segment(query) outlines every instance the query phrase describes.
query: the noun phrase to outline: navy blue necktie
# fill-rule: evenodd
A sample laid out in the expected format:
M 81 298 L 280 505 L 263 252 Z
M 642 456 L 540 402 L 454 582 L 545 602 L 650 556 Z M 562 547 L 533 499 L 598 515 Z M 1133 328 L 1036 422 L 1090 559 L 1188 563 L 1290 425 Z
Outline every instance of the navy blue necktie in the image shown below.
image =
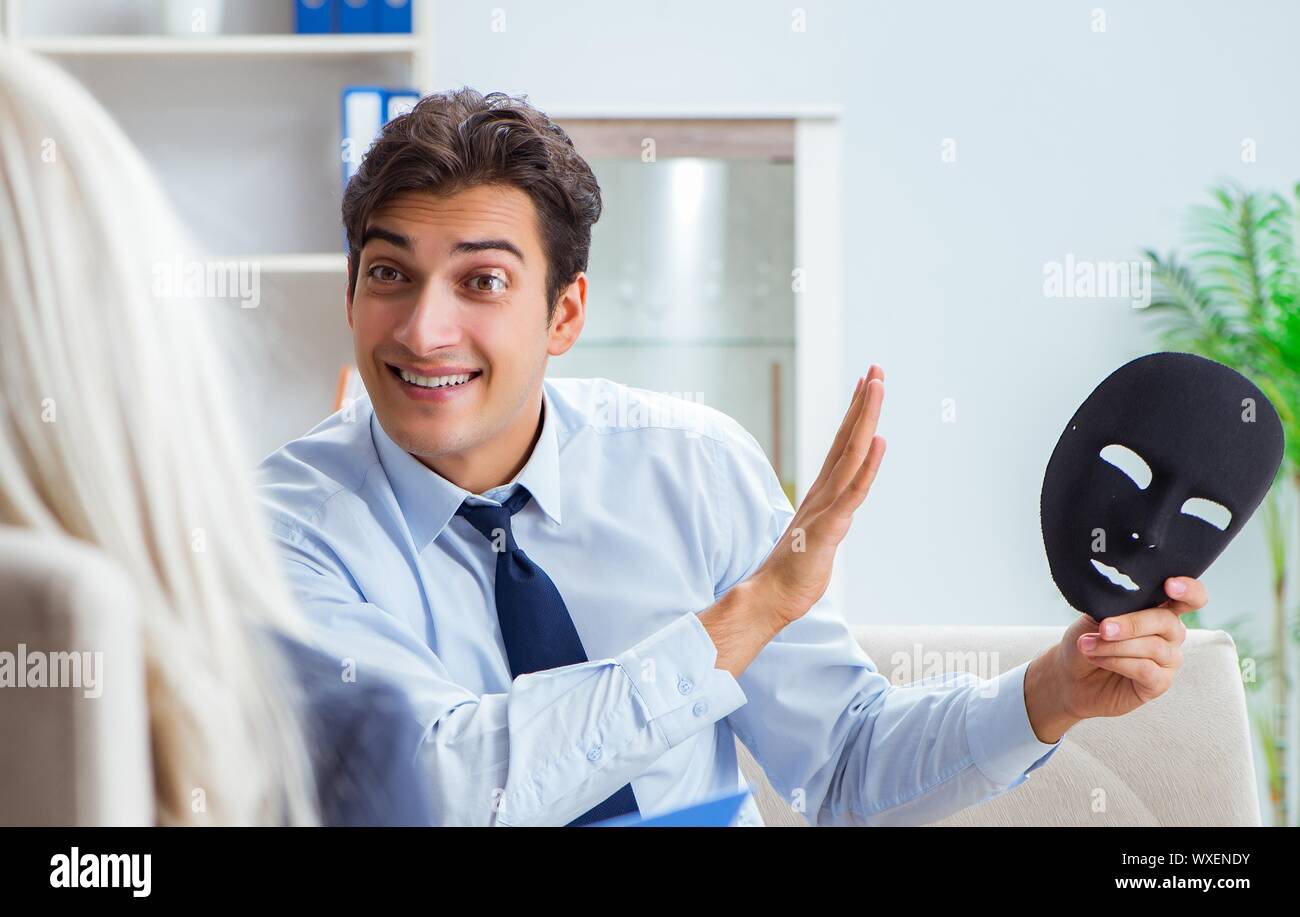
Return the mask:
M 495 592 L 498 618 L 512 677 L 588 661 L 588 657 L 560 593 L 553 582 L 542 569 L 532 562 L 514 540 L 510 519 L 531 500 L 531 494 L 522 486 L 501 506 L 464 503 L 456 511 L 488 540 L 496 553 Z M 568 825 L 577 826 L 639 811 L 632 787 L 628 784 Z

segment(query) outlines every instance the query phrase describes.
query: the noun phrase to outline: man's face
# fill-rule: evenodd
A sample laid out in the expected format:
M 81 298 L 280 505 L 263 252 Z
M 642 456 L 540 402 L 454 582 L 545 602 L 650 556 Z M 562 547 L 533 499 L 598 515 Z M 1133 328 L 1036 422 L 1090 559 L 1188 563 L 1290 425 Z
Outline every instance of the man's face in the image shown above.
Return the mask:
M 574 296 L 585 300 L 585 278 L 579 275 L 548 325 L 546 287 L 547 265 L 531 198 L 513 186 L 483 185 L 441 198 L 425 192 L 402 192 L 378 208 L 368 219 L 360 253 L 355 290 L 348 298 L 348 319 L 353 331 L 357 365 L 383 429 L 402 448 L 428 463 L 468 453 L 526 427 L 530 438 L 538 420 L 530 408 L 537 405 L 548 355 L 566 351 L 582 328 L 581 302 L 574 322 Z

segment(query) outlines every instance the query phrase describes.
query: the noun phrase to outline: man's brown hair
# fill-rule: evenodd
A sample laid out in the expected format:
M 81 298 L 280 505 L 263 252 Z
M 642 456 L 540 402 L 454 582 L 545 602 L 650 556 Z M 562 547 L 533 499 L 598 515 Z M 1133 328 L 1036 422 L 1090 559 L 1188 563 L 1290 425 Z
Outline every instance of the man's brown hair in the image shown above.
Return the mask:
M 367 220 L 376 209 L 403 191 L 426 191 L 443 197 L 482 184 L 512 185 L 530 196 L 538 215 L 538 229 L 547 259 L 547 317 L 549 322 L 561 294 L 578 273 L 587 269 L 592 224 L 598 220 L 602 206 L 599 186 L 587 162 L 578 154 L 565 131 L 525 100 L 496 91 L 485 95 L 468 87 L 424 96 L 412 111 L 387 123 L 345 189 L 341 211 L 349 248 L 349 293 L 355 292 L 361 244 Z

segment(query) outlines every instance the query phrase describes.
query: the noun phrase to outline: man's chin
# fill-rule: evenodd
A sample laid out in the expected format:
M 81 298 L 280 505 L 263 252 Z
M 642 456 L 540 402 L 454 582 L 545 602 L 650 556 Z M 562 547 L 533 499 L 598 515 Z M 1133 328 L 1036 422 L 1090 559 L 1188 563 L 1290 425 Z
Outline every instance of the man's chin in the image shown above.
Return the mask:
M 415 418 L 405 423 L 400 417 L 391 426 L 381 413 L 379 419 L 389 437 L 406 452 L 426 461 L 449 457 L 464 452 L 473 445 L 473 435 L 462 426 L 449 430 L 450 425 L 426 418 Z
M 458 451 L 458 444 L 468 439 L 467 430 L 468 422 L 463 411 L 447 405 L 425 404 L 409 401 L 400 394 L 385 387 L 378 398 L 370 396 L 375 415 L 390 439 L 406 451 L 416 454 L 443 454 Z

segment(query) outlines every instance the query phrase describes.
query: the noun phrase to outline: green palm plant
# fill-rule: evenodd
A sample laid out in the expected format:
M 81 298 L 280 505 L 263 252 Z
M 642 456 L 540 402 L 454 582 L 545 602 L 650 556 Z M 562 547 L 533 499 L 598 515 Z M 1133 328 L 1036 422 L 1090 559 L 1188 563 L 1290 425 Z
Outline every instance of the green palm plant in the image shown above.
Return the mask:
M 1278 477 L 1262 508 L 1271 565 L 1273 608 L 1267 648 L 1258 654 L 1241 618 L 1226 625 L 1240 649 L 1242 659 L 1254 665 L 1254 677 L 1245 679 L 1254 724 L 1263 748 L 1274 825 L 1286 825 L 1288 808 L 1286 773 L 1291 752 L 1287 744 L 1290 699 L 1289 646 L 1300 633 L 1300 614 L 1288 622 L 1288 566 L 1298 502 L 1287 495 L 1300 489 L 1300 183 L 1288 195 L 1248 191 L 1232 184 L 1212 189 L 1212 203 L 1192 208 L 1188 224 L 1188 247 L 1184 256 L 1144 251 L 1152 265 L 1153 297 L 1148 309 L 1167 347 L 1201 355 L 1232 366 L 1252 379 L 1277 407 L 1286 434 L 1286 451 Z

